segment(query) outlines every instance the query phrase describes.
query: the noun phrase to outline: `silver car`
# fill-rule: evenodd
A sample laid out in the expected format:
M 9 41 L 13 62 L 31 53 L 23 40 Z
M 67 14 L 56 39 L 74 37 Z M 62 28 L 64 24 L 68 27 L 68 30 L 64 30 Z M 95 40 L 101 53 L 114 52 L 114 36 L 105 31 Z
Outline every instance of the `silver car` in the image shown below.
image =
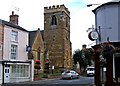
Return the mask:
M 79 78 L 79 74 L 72 70 L 67 70 L 63 72 L 62 75 L 62 79 L 70 79 L 77 78 L 78 79 Z

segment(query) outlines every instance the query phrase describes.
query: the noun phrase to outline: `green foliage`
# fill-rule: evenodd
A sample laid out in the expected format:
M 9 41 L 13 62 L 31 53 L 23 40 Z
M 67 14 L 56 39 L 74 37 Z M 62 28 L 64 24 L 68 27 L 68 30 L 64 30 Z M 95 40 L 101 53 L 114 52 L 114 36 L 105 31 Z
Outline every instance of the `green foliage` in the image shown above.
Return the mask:
M 89 50 L 88 48 L 85 52 L 84 50 L 85 56 L 85 65 L 91 65 L 92 64 L 91 61 L 93 58 L 93 53 L 94 53 L 90 47 Z
M 73 61 L 75 65 L 76 65 L 78 61 L 80 65 L 83 66 L 91 65 L 91 61 L 93 58 L 93 53 L 94 53 L 91 48 L 87 48 L 89 49 L 81 50 L 78 49 L 74 52 L 73 57 Z
M 74 64 L 77 64 L 78 61 L 79 63 L 82 53 L 79 49 L 75 51 L 73 55 L 73 60 Z
M 45 63 L 45 69 L 49 69 L 49 63 Z
M 41 78 L 48 78 L 48 74 L 42 73 L 40 75 Z
M 94 52 L 92 49 L 93 48 L 88 48 L 80 50 L 79 49 L 74 52 L 73 57 L 73 61 L 76 66 L 77 62 L 79 62 L 80 66 L 81 75 L 82 74 L 86 73 L 85 72 L 85 68 L 86 70 L 87 65 L 92 65 L 91 60 L 93 60 L 93 56 Z M 83 70 L 82 71 L 82 69 L 83 69 Z

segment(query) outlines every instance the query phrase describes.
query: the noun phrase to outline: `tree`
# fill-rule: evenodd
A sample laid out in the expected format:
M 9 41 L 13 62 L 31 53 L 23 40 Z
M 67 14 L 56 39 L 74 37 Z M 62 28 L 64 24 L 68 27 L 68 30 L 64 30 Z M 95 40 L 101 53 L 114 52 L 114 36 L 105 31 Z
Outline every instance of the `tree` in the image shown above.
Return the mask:
M 91 61 L 93 60 L 93 56 L 94 52 L 93 52 L 92 48 L 88 48 L 84 50 L 82 50 L 82 56 L 83 60 L 82 58 L 83 61 L 81 65 L 84 69 L 83 71 L 85 72 L 85 70 L 88 65 L 92 65 L 92 62 Z M 83 56 L 84 56 L 84 57 L 83 58 Z
M 78 61 L 80 65 L 80 69 L 81 71 L 83 67 L 83 72 L 85 72 L 85 70 L 87 66 L 87 65 L 91 65 L 92 64 L 91 60 L 93 60 L 93 53 L 94 53 L 92 49 L 93 48 L 89 48 L 82 50 L 78 49 L 74 52 L 73 56 L 73 60 L 75 65 L 76 65 Z
M 77 62 L 80 62 L 80 59 L 82 54 L 80 50 L 78 49 L 74 52 L 73 57 L 73 62 L 76 66 Z
M 88 48 L 85 52 L 85 64 L 88 65 L 92 65 L 92 62 L 91 61 L 93 60 L 93 56 L 94 52 L 93 52 L 92 48 Z

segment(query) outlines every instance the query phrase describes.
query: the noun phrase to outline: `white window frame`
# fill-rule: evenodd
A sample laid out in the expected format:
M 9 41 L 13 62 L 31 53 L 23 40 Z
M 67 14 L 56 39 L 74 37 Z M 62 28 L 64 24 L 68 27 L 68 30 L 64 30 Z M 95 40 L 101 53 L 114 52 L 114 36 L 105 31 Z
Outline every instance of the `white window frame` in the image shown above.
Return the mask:
M 18 46 L 17 45 L 13 45 L 12 43 L 11 48 L 11 59 L 16 60 L 17 58 Z
M 10 66 L 12 67 L 11 71 L 11 75 L 15 77 L 13 78 L 25 78 L 30 77 L 30 65 L 25 64 L 27 65 L 14 64 Z
M 11 41 L 16 42 L 18 42 L 18 32 L 13 30 L 11 32 Z
M 0 79 L 2 79 L 2 64 L 0 64 Z

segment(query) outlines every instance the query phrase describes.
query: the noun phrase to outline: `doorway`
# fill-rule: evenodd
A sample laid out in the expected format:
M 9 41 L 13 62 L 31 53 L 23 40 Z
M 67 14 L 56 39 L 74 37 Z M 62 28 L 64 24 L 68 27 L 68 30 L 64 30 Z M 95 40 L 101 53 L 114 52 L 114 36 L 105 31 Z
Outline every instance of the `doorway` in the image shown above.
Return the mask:
M 6 64 L 8 65 L 5 65 L 4 72 L 4 83 L 6 83 L 10 82 L 10 65 Z
M 120 66 L 119 68 L 120 64 L 120 53 L 116 53 L 113 58 L 113 78 L 116 82 L 120 82 Z

